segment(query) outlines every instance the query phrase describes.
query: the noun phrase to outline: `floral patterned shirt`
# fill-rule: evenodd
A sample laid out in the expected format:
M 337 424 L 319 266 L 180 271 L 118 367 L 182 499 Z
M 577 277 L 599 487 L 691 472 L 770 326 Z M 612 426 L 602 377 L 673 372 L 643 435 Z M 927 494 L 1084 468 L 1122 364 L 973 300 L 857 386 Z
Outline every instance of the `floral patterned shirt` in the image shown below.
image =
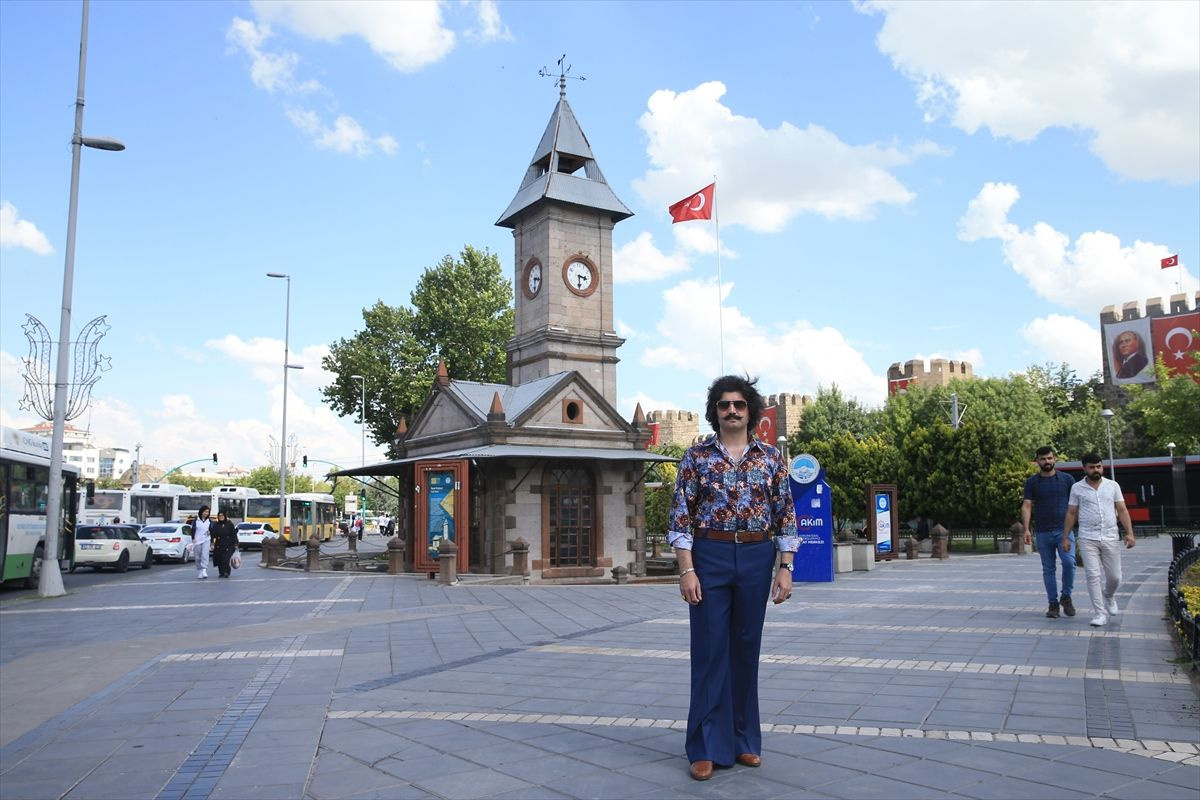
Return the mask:
M 697 529 L 729 531 L 770 531 L 775 534 L 778 550 L 794 553 L 799 547 L 794 509 L 789 486 L 787 465 L 776 448 L 753 438 L 739 463 L 734 460 L 715 434 L 687 450 L 679 466 L 669 521 L 668 542 L 673 547 L 686 550 L 692 549 L 693 532 Z

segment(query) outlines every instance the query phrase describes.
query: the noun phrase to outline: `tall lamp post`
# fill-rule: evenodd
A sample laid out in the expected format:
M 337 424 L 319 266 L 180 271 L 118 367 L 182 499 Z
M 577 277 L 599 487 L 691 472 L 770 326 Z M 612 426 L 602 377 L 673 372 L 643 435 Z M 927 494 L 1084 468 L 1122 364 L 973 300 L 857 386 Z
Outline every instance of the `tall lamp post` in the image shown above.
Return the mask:
M 1107 436 L 1109 455 L 1109 478 L 1115 481 L 1115 467 L 1113 461 L 1113 451 L 1112 442 L 1111 421 L 1114 414 L 1113 409 L 1105 408 L 1100 413 L 1104 419 L 1106 424 Z
M 360 381 L 361 385 L 360 428 L 361 426 L 361 466 L 365 467 L 365 387 L 366 377 L 362 375 L 352 375 L 351 378 Z
M 58 564 L 59 535 L 61 526 L 63 485 L 62 472 L 69 366 L 69 348 L 73 287 L 74 260 L 81 153 L 82 146 L 111 151 L 122 151 L 125 145 L 115 139 L 86 137 L 82 136 L 89 4 L 89 0 L 82 0 L 81 38 L 74 126 L 72 138 L 72 162 L 60 325 L 56 366 L 51 453 L 46 508 L 46 527 L 37 593 L 42 597 L 55 597 L 66 594 Z
M 288 369 L 303 369 L 302 365 L 293 365 L 289 363 L 290 303 L 290 274 L 275 272 L 268 272 L 267 277 L 285 279 L 287 283 L 285 313 L 285 327 L 283 371 L 282 430 L 280 448 L 280 521 L 281 533 L 286 532 L 287 524 L 286 506 L 287 499 L 287 418 Z

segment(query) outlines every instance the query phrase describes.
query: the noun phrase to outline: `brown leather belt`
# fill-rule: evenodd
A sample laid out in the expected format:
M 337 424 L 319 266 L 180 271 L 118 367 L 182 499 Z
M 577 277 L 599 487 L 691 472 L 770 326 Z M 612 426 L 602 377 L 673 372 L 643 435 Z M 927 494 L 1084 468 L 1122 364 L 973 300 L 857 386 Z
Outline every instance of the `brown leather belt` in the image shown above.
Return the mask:
M 770 531 L 726 531 L 707 529 L 698 529 L 695 534 L 695 538 L 699 538 L 738 543 L 756 543 L 765 541 L 771 538 Z

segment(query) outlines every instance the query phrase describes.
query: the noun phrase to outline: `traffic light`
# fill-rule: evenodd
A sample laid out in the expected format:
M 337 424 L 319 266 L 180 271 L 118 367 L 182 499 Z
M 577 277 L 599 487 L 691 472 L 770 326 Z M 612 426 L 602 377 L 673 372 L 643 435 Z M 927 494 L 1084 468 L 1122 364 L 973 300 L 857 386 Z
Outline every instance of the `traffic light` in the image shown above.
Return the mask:
M 218 464 L 218 455 L 215 451 L 212 455 L 212 461 L 214 465 Z
M 308 468 L 308 458 L 305 454 L 302 458 L 302 463 L 304 468 Z

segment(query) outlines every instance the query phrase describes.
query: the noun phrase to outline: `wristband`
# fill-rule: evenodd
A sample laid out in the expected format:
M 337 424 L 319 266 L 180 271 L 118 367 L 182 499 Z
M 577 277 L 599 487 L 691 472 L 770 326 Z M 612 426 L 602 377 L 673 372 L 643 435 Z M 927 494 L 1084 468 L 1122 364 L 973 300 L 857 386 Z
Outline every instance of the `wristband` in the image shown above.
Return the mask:
M 688 568 L 680 573 L 680 579 L 690 573 L 694 573 L 696 571 L 695 568 Z

